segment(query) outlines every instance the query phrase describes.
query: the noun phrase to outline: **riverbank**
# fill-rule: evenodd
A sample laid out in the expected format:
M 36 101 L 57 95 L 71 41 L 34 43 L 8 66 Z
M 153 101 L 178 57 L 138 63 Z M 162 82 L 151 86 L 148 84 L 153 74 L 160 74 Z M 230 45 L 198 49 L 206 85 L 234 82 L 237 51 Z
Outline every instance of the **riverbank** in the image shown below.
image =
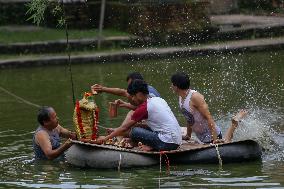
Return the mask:
M 284 18 L 279 16 L 258 16 L 237 14 L 239 15 L 211 15 L 210 18 L 212 28 L 216 28 L 216 31 L 205 36 L 192 35 L 190 39 L 187 38 L 183 40 L 182 35 L 178 43 L 172 43 L 169 41 L 156 41 L 154 39 L 138 37 L 124 32 L 108 29 L 104 31 L 101 37 L 98 37 L 98 32 L 96 29 L 82 30 L 69 30 L 69 48 L 72 52 L 73 56 L 77 52 L 86 54 L 86 52 L 98 53 L 102 51 L 115 51 L 126 48 L 126 49 L 144 47 L 158 47 L 181 46 L 191 47 L 195 44 L 205 45 L 209 43 L 233 40 L 279 37 L 284 36 Z M 45 28 L 33 26 L 10 26 L 0 26 L 0 55 L 1 53 L 0 60 L 5 56 L 29 55 L 42 54 L 58 54 L 55 56 L 66 53 L 66 47 L 65 30 L 59 29 Z M 99 43 L 101 48 L 97 48 Z
M 250 40 L 237 40 L 233 41 L 221 42 L 205 45 L 199 45 L 190 47 L 178 47 L 156 48 L 123 49 L 112 52 L 106 51 L 107 52 L 91 53 L 85 53 L 74 55 L 71 54 L 71 62 L 76 64 L 95 63 L 118 62 L 127 61 L 144 60 L 153 59 L 157 59 L 169 57 L 169 58 L 186 57 L 201 55 L 219 54 L 224 53 L 224 54 L 229 53 L 254 52 L 284 49 L 284 37 L 280 37 L 276 38 L 266 38 Z M 27 56 L 29 57 L 22 56 L 19 58 L 14 58 L 10 59 L 0 60 L 0 68 L 15 67 L 39 66 L 42 65 L 55 65 L 64 64 L 68 63 L 68 56 L 64 55 L 44 55 L 39 57 L 35 57 Z
M 74 31 L 70 37 L 69 41 L 71 54 L 71 59 L 72 63 L 78 63 L 82 64 L 87 63 L 117 62 L 139 60 L 156 59 L 168 57 L 172 58 L 225 53 L 251 52 L 272 50 L 281 50 L 284 46 L 284 17 L 268 16 L 236 15 L 216 15 L 209 17 L 213 26 L 219 28 L 217 32 L 211 36 L 207 36 L 208 40 L 203 39 L 203 42 L 182 43 L 177 46 L 155 45 L 151 43 L 151 39 L 145 39 L 130 35 L 125 33 L 123 34 L 112 31 L 106 36 L 100 40 L 102 48 L 98 50 L 97 46 L 99 38 L 95 38 L 96 34 L 94 31 Z M 52 36 L 46 37 L 45 33 L 38 33 L 40 36 L 29 42 L 20 42 L 19 34 L 32 31 L 45 30 L 32 26 L 22 26 L 4 27 L 1 28 L 11 34 L 10 39 L 4 39 L 7 41 L 18 40 L 19 42 L 0 43 L 0 68 L 26 66 L 44 65 L 65 64 L 69 61 L 66 52 L 66 39 L 62 39 L 64 32 L 52 31 L 54 36 L 59 37 L 57 40 L 50 40 Z

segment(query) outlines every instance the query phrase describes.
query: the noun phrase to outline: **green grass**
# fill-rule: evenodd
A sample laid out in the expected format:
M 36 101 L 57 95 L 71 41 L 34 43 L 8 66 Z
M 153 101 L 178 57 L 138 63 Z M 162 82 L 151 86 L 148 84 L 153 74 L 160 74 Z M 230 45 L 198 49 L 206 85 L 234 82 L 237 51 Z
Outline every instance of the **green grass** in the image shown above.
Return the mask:
M 26 59 L 33 58 L 46 57 L 63 56 L 67 56 L 67 53 L 65 52 L 61 52 L 57 53 L 53 53 L 37 54 L 8 54 L 6 55 L 0 54 L 0 61 L 3 60 L 20 59 Z M 100 52 L 104 52 L 108 53 L 115 52 L 120 52 L 121 50 L 121 48 L 104 49 L 98 50 L 95 48 L 94 50 L 76 51 L 71 51 L 71 56 L 82 55 L 88 55 Z
M 44 41 L 66 39 L 65 33 L 64 29 L 39 28 L 27 30 L 15 29 L 9 29 L 6 27 L 1 27 L 0 30 L 0 43 L 5 44 L 20 42 L 27 42 Z M 98 34 L 98 30 L 94 29 L 90 30 L 69 30 L 69 38 L 72 39 L 95 38 Z M 103 31 L 103 36 L 107 37 L 108 36 L 129 36 L 131 35 L 127 33 L 109 29 L 107 29 Z

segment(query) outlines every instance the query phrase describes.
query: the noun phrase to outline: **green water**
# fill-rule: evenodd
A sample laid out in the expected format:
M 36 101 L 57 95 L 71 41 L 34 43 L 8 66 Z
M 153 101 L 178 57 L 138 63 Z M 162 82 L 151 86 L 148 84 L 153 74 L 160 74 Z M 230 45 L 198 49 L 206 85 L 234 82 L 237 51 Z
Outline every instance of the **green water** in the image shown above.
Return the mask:
M 32 139 L 33 132 L 37 126 L 36 118 L 37 108 L 10 95 L 0 89 L 0 188 L 102 188 L 188 188 L 275 188 L 284 187 L 284 72 L 284 51 L 272 52 L 198 57 L 183 59 L 170 59 L 116 63 L 107 63 L 82 65 L 78 62 L 72 67 L 76 99 L 80 97 L 85 91 L 89 91 L 91 84 L 100 83 L 109 86 L 126 88 L 126 74 L 132 71 L 138 71 L 142 73 L 147 81 L 157 89 L 172 108 L 181 124 L 185 122 L 177 107 L 177 97 L 170 91 L 170 75 L 177 71 L 184 71 L 190 74 L 192 88 L 197 90 L 203 94 L 217 123 L 225 130 L 229 125 L 231 116 L 241 108 L 249 109 L 249 114 L 235 133 L 235 141 L 249 138 L 258 141 L 264 149 L 262 161 L 236 164 L 218 165 L 175 165 L 171 167 L 170 172 L 166 172 L 166 166 L 162 167 L 161 175 L 159 166 L 144 168 L 122 169 L 121 171 L 111 170 L 82 169 L 74 167 L 65 162 L 33 162 Z M 46 66 L 38 67 L 0 70 L 0 87 L 22 98 L 35 104 L 53 106 L 60 118 L 61 125 L 73 130 L 72 122 L 73 106 L 69 72 L 67 66 Z M 126 110 L 119 110 L 119 116 L 113 120 L 108 117 L 107 103 L 118 97 L 106 94 L 96 96 L 96 101 L 100 108 L 100 124 L 107 127 L 118 127 L 125 115 Z

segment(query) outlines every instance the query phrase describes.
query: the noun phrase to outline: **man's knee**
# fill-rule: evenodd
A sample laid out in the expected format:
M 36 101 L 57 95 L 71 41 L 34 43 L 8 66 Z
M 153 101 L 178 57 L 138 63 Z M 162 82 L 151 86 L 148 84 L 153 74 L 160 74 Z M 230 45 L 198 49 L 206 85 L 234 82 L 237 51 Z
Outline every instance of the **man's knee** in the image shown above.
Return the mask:
M 133 127 L 130 131 L 129 135 L 131 138 L 137 136 L 141 134 L 141 128 L 137 127 Z

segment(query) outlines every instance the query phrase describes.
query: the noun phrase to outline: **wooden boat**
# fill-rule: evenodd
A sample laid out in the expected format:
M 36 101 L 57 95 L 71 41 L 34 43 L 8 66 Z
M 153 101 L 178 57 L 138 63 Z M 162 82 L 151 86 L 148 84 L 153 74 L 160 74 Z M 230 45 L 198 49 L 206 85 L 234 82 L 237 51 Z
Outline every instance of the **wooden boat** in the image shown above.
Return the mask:
M 127 149 L 109 145 L 101 145 L 86 143 L 79 141 L 71 141 L 74 143 L 70 149 L 66 153 L 66 158 L 69 163 L 75 166 L 84 167 L 101 168 L 134 167 L 139 167 L 155 165 L 160 163 L 160 157 L 167 158 L 171 164 L 181 164 L 204 163 L 223 163 L 244 162 L 262 159 L 261 158 L 261 154 L 262 154 L 260 145 L 256 141 L 250 140 L 239 141 L 215 145 L 205 144 L 207 145 L 199 144 L 195 144 L 183 143 L 177 150 L 160 152 L 147 152 L 141 151 L 137 148 Z

